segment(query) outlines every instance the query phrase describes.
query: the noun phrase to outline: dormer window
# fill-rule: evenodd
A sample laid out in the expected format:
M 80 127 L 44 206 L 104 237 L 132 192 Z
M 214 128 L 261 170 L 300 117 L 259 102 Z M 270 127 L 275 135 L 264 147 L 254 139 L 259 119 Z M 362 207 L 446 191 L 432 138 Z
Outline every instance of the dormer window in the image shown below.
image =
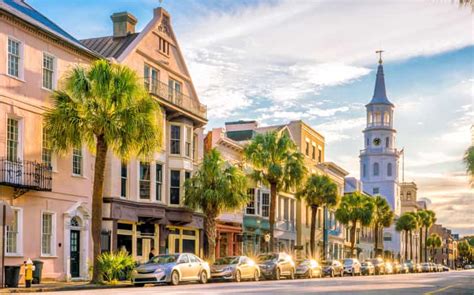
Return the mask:
M 163 38 L 161 37 L 159 37 L 159 51 L 164 54 L 168 56 L 169 56 L 170 48 L 170 43 Z

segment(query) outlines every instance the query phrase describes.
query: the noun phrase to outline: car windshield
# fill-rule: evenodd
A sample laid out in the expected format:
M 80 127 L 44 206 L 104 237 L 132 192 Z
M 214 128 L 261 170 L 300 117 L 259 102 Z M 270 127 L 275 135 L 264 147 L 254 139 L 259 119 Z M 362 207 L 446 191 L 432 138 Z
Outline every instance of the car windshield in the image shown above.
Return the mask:
M 351 265 L 355 262 L 351 259 L 345 259 L 344 261 L 344 265 Z
M 262 254 L 258 256 L 258 261 L 261 262 L 267 261 L 270 260 L 274 260 L 278 259 L 278 254 Z
M 239 260 L 240 257 L 238 256 L 234 256 L 236 257 L 225 257 L 217 259 L 214 264 L 217 265 L 222 265 L 237 264 Z
M 324 263 L 323 261 L 323 266 L 331 266 L 333 264 L 332 261 L 325 261 Z
M 316 262 L 312 262 L 311 260 L 305 260 L 301 262 L 300 265 L 306 265 L 310 266 L 311 265 L 316 264 Z
M 161 264 L 174 263 L 178 259 L 178 255 L 157 255 L 159 256 L 155 256 L 146 263 L 153 264 Z
M 367 266 L 370 264 L 366 262 L 363 262 L 362 261 L 361 266 Z

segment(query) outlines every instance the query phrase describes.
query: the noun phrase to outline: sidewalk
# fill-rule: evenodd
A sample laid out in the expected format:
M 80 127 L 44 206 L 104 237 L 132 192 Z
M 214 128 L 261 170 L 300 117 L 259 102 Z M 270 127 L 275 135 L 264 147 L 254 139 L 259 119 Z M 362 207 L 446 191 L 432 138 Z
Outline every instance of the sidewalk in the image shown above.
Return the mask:
M 26 288 L 20 284 L 19 288 L 10 288 L 0 289 L 0 293 L 24 293 L 47 292 L 70 291 L 86 290 L 97 289 L 120 288 L 124 288 L 132 286 L 130 282 L 119 282 L 115 284 L 91 284 L 88 282 L 55 282 L 51 281 L 40 284 L 34 285 L 30 288 Z

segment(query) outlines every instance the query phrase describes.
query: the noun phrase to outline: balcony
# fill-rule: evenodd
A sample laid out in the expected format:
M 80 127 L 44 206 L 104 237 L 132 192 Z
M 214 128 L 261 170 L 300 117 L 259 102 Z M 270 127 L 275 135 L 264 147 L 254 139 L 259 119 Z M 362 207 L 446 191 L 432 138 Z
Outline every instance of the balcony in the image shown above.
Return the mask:
M 207 120 L 207 107 L 196 100 L 172 88 L 168 85 L 158 80 L 151 80 L 151 83 L 145 82 L 145 87 L 149 90 L 152 95 L 155 95 L 162 99 L 166 103 L 168 103 L 176 108 L 183 110 L 192 114 L 199 117 L 200 119 Z
M 395 148 L 377 147 L 373 147 L 369 148 L 360 150 L 360 155 L 363 155 L 367 153 L 376 154 L 399 154 L 399 151 Z
M 24 160 L 14 161 L 10 161 L 5 158 L 0 158 L 0 185 L 9 186 L 14 188 L 18 191 L 26 192 L 27 190 L 46 191 L 52 191 L 52 172 L 50 167 L 38 162 Z M 19 196 L 16 192 L 14 196 Z

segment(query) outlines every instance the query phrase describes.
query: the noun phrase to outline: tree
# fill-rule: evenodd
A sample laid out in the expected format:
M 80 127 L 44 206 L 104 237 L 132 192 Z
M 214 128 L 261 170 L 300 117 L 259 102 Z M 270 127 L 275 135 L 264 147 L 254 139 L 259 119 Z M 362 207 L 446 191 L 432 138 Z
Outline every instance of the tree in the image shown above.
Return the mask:
M 370 197 L 362 194 L 358 192 L 354 192 L 346 195 L 343 197 L 340 205 L 335 214 L 336 219 L 340 221 L 343 224 L 350 227 L 351 249 L 351 255 L 354 255 L 355 244 L 356 240 L 356 230 L 358 225 L 363 226 L 369 226 L 373 219 L 374 205 Z
M 205 216 L 205 231 L 208 243 L 208 257 L 211 261 L 215 261 L 216 231 L 216 220 L 219 215 L 226 211 L 233 211 L 241 208 L 248 202 L 249 198 L 247 191 L 247 179 L 243 172 L 238 168 L 229 164 L 222 159 L 220 154 L 217 150 L 213 149 L 204 155 L 203 161 L 195 174 L 185 182 L 185 205 L 193 209 L 198 209 L 202 210 Z
M 311 257 L 315 257 L 315 243 L 316 221 L 316 217 L 318 210 L 318 208 L 326 206 L 328 208 L 334 208 L 340 203 L 340 197 L 337 190 L 337 185 L 326 175 L 320 175 L 312 174 L 307 180 L 304 186 L 296 195 L 297 199 L 304 200 L 311 209 L 311 217 L 310 240 Z M 323 245 L 326 245 L 326 241 L 324 241 Z
M 472 260 L 472 248 L 468 242 L 467 240 L 463 240 L 458 243 L 458 252 L 461 263 L 463 263 Z
M 264 134 L 259 134 L 254 137 L 244 151 L 245 158 L 252 166 L 253 170 L 252 177 L 257 181 L 269 186 L 271 195 L 269 220 L 270 234 L 270 251 L 273 251 L 274 245 L 274 229 L 276 208 L 277 196 L 277 192 L 283 189 L 287 191 L 298 187 L 306 173 L 306 169 L 304 165 L 304 155 L 298 151 L 294 142 L 284 133 L 281 135 L 275 132 L 269 132 Z
M 101 233 L 103 186 L 106 161 L 106 156 L 109 151 L 121 158 L 126 159 L 132 155 L 147 157 L 159 150 L 161 141 L 161 115 L 156 103 L 148 94 L 134 71 L 122 65 L 112 64 L 100 59 L 87 68 L 79 66 L 70 71 L 65 78 L 63 87 L 52 94 L 53 107 L 45 113 L 45 127 L 48 132 L 52 150 L 58 153 L 63 154 L 76 147 L 87 145 L 91 151 L 95 153 L 95 158 L 92 201 L 92 230 L 94 260 L 93 275 L 93 282 L 101 281 L 97 260 L 101 252 Z
M 385 198 L 381 196 L 377 195 L 372 199 L 374 206 L 374 211 L 373 220 L 375 241 L 374 250 L 375 256 L 383 254 L 383 242 L 382 245 L 382 252 L 380 251 L 379 238 L 379 231 L 384 228 L 389 227 L 393 223 L 394 215 L 393 211 L 391 210 L 390 206 Z
M 410 214 L 405 213 L 400 216 L 400 217 L 396 222 L 396 230 L 400 232 L 404 232 L 405 234 L 405 260 L 409 259 L 408 258 L 408 245 L 409 233 L 415 226 L 416 220 L 414 216 Z
M 474 145 L 471 145 L 466 151 L 464 157 L 464 161 L 466 165 L 466 168 L 467 172 L 471 177 L 471 184 L 474 185 Z
M 421 221 L 419 215 L 415 212 L 407 212 L 406 214 L 412 215 L 414 219 L 414 222 L 410 224 L 409 234 L 410 238 L 410 259 L 413 260 L 413 231 L 415 231 L 415 232 L 419 229 L 421 225 Z
M 425 210 L 421 210 L 417 212 L 417 213 L 420 223 L 419 232 L 420 238 L 419 253 L 420 257 L 420 261 L 422 260 L 425 262 L 427 262 L 426 252 L 423 260 L 423 246 L 424 242 L 426 239 L 427 234 L 425 232 L 425 237 L 423 237 L 423 229 L 427 230 L 428 227 L 431 227 L 431 220 L 432 222 L 431 215 Z
M 427 246 L 431 248 L 430 254 L 431 256 L 431 260 L 433 261 L 434 250 L 442 246 L 442 241 L 441 237 L 437 234 L 434 233 L 430 235 L 430 236 L 427 240 Z
M 425 228 L 425 236 L 424 234 L 425 244 L 424 248 L 425 262 L 429 261 L 428 260 L 428 251 L 427 253 L 428 245 L 427 247 L 428 232 L 432 225 L 435 224 L 436 220 L 436 215 L 434 211 L 430 210 L 425 210 L 429 217 L 426 220 L 422 220 L 423 225 Z

